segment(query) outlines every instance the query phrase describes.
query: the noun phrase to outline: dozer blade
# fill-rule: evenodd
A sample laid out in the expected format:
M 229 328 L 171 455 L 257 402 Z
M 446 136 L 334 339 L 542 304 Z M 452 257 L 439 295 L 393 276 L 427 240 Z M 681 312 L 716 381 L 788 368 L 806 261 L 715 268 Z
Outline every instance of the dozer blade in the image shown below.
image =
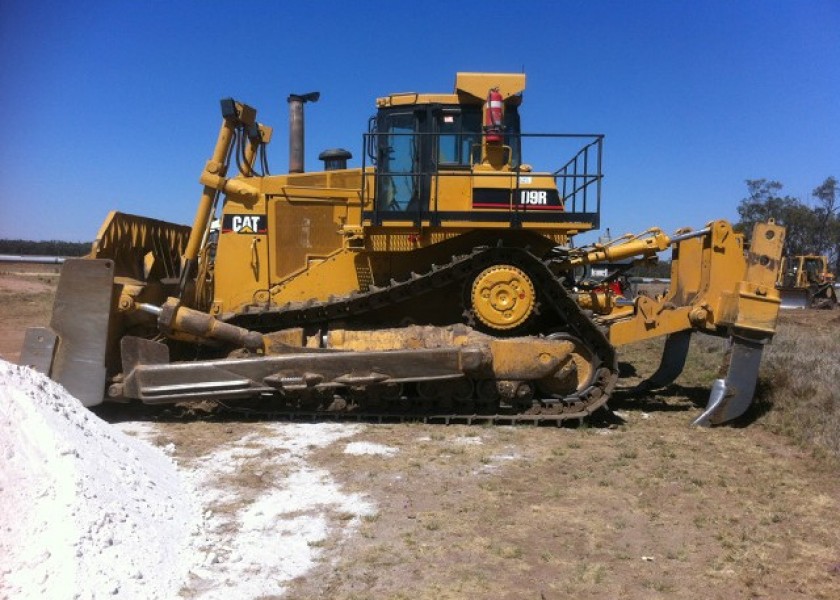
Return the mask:
M 657 370 L 647 379 L 643 381 L 636 387 L 636 391 L 646 391 L 664 387 L 674 382 L 684 368 L 690 345 L 692 330 L 685 330 L 677 332 L 668 335 L 664 346 L 661 361 Z
M 782 309 L 801 309 L 808 308 L 810 304 L 809 295 L 807 290 L 803 288 L 791 288 L 787 289 L 780 289 L 780 298 L 781 302 L 780 307 Z
M 112 260 L 92 259 L 71 259 L 64 263 L 56 292 L 50 328 L 37 328 L 27 333 L 21 357 L 21 364 L 30 365 L 47 374 L 55 381 L 62 385 L 85 406 L 93 406 L 103 402 L 106 377 L 105 362 L 113 287 L 114 269 Z
M 764 343 L 739 337 L 733 335 L 729 366 L 726 379 L 718 379 L 714 381 L 708 403 L 704 412 L 692 422 L 693 425 L 702 426 L 718 425 L 732 420 L 744 414 L 751 404 L 756 386 L 760 366 Z

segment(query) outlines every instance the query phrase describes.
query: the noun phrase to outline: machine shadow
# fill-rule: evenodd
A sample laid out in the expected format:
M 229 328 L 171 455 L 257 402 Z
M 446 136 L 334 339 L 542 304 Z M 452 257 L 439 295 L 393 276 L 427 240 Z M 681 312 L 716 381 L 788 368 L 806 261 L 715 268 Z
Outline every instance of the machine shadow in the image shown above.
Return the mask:
M 686 386 L 675 383 L 660 389 L 650 390 L 641 390 L 635 387 L 617 388 L 613 393 L 608 403 L 611 410 L 626 411 L 698 413 L 706 407 L 709 394 L 709 387 L 697 386 Z M 747 427 L 761 418 L 772 409 L 772 403 L 767 400 L 771 388 L 759 379 L 754 401 L 744 414 L 729 422 L 725 425 L 736 428 Z

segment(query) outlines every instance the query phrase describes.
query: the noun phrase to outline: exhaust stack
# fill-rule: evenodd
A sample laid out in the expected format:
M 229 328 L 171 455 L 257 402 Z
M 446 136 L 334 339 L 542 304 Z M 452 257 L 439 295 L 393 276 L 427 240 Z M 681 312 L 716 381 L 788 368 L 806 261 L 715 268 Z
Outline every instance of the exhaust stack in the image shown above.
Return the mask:
M 307 102 L 316 102 L 320 96 L 319 91 L 301 95 L 294 94 L 290 94 L 287 100 L 289 104 L 289 132 L 290 138 L 289 163 L 289 173 L 304 173 L 304 110 L 303 105 Z

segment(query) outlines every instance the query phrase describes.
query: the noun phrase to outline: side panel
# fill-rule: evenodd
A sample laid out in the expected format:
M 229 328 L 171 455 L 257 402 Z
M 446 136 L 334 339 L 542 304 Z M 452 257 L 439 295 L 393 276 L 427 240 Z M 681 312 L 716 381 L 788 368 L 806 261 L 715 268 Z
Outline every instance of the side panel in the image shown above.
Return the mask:
M 339 232 L 342 220 L 346 220 L 346 202 L 335 204 L 326 202 L 285 200 L 279 199 L 269 203 L 269 218 L 274 230 L 269 234 L 270 245 L 271 278 L 272 282 L 282 281 L 294 272 L 307 268 L 311 260 L 322 260 L 342 247 L 342 237 Z M 336 212 L 345 213 L 339 216 Z
M 260 300 L 266 302 L 268 293 L 264 292 L 261 298 L 256 297 L 259 290 L 266 290 L 269 284 L 269 241 L 274 234 L 264 200 L 248 203 L 229 199 L 225 202 L 214 266 L 214 297 L 212 310 L 214 314 L 233 311 L 242 306 Z

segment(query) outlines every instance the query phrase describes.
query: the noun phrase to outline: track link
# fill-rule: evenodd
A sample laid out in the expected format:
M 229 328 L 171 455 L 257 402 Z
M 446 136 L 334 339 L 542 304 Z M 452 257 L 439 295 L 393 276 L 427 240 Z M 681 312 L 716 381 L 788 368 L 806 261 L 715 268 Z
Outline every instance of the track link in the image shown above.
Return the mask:
M 606 403 L 618 378 L 617 358 L 615 350 L 601 330 L 568 294 L 546 263 L 522 248 L 500 247 L 477 247 L 471 253 L 454 257 L 446 265 L 435 265 L 425 274 L 412 273 L 410 277 L 383 287 L 372 286 L 367 290 L 323 302 L 309 301 L 268 308 L 254 308 L 233 317 L 228 322 L 256 331 L 269 332 L 292 327 L 310 326 L 327 327 L 331 322 L 352 320 L 383 308 L 400 304 L 451 284 L 463 284 L 472 275 L 495 264 L 511 264 L 527 272 L 539 293 L 543 315 L 549 310 L 559 330 L 573 336 L 583 344 L 592 356 L 593 375 L 585 387 L 573 394 L 561 398 L 536 396 L 528 403 L 518 404 L 500 413 L 494 410 L 449 412 L 428 407 L 421 411 L 410 407 L 421 399 L 411 395 L 393 401 L 407 405 L 405 411 L 375 410 L 353 401 L 345 402 L 349 408 L 336 410 L 308 410 L 292 400 L 289 410 L 269 411 L 265 414 L 318 418 L 344 417 L 368 420 L 404 418 L 435 422 L 542 423 L 584 418 Z

